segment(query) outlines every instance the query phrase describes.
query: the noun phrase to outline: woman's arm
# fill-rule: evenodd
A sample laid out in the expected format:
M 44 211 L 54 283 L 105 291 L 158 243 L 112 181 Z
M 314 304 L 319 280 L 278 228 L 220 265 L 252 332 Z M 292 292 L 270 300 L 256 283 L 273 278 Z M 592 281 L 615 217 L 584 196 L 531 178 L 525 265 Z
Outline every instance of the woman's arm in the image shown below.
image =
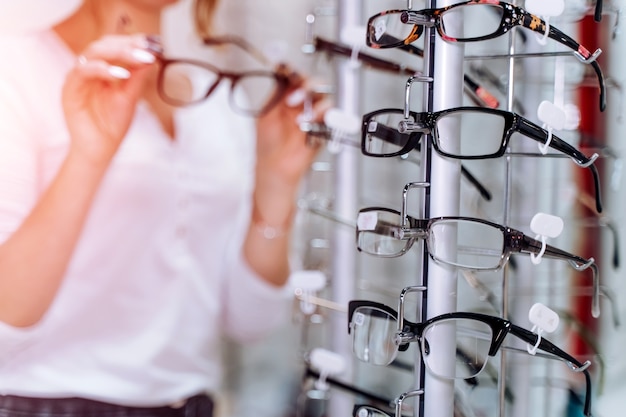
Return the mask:
M 318 146 L 307 145 L 304 134 L 299 127 L 297 120 L 303 109 L 302 103 L 292 99 L 301 95 L 303 86 L 301 81 L 291 89 L 291 95 L 258 120 L 257 127 L 257 152 L 256 179 L 252 205 L 251 221 L 244 245 L 244 253 L 249 264 L 257 273 L 269 283 L 279 286 L 284 284 L 289 276 L 288 254 L 289 250 L 289 238 L 296 209 L 295 204 L 300 182 L 309 169 L 318 152 Z M 328 106 L 327 101 L 318 101 L 314 107 L 314 118 L 319 121 L 324 111 Z
M 20 226 L 0 247 L 0 320 L 10 325 L 22 327 L 33 325 L 43 316 L 54 299 L 72 255 L 99 184 L 129 127 L 136 103 L 143 90 L 143 85 L 149 71 L 151 60 L 146 54 L 147 45 L 145 36 L 127 37 L 105 37 L 90 45 L 69 74 L 63 87 L 63 106 L 71 141 L 69 151 L 56 176 Z

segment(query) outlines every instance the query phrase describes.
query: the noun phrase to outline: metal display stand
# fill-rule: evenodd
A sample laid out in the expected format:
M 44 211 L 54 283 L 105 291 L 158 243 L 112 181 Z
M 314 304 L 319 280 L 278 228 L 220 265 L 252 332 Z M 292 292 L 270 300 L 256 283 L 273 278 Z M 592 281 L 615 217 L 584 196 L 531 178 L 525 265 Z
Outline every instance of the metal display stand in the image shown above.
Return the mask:
M 416 111 L 438 111 L 462 105 L 465 55 L 465 44 L 445 42 L 436 33 L 436 29 L 426 27 L 424 35 L 423 73 L 434 80 L 423 88 L 422 107 Z M 431 151 L 431 136 L 425 135 L 423 141 L 419 178 L 431 185 L 419 191 L 423 196 L 421 210 L 424 218 L 460 215 L 461 197 L 461 166 L 460 161 L 444 158 Z M 458 271 L 436 263 L 429 257 L 424 243 L 422 260 L 415 284 L 427 287 L 422 296 L 419 315 L 423 320 L 457 310 Z M 336 303 L 345 304 L 354 297 L 357 266 L 355 251 L 354 234 L 344 228 L 336 228 L 330 245 L 333 252 L 331 289 Z M 424 390 L 414 415 L 432 417 L 454 417 L 455 381 L 435 377 L 424 371 L 420 357 L 415 358 L 414 387 Z M 334 172 L 335 212 L 339 218 L 353 218 L 358 211 L 358 153 L 342 152 L 335 155 Z M 350 113 L 360 114 L 359 73 L 348 61 L 337 63 L 337 89 L 335 98 L 337 107 Z M 522 400 L 508 411 L 506 407 L 507 353 L 501 350 L 498 374 L 498 416 L 524 417 L 530 414 L 529 404 Z M 360 0 L 337 0 L 337 22 L 339 29 L 360 24 L 363 4 Z M 516 30 L 508 34 L 508 73 L 507 110 L 514 111 L 515 47 Z M 511 156 L 505 156 L 505 171 L 502 222 L 508 225 L 511 220 L 511 192 L 513 173 Z M 349 359 L 352 355 L 350 347 L 345 344 L 345 322 L 333 323 L 332 350 Z M 509 273 L 506 266 L 501 272 L 502 278 L 500 313 L 503 318 L 509 319 L 510 309 L 508 300 L 509 286 Z M 330 417 L 351 415 L 352 405 L 344 398 L 332 397 L 328 411 Z M 441 8 L 458 3 L 458 0 L 427 0 L 426 8 Z M 438 349 L 455 346 L 454 335 L 442 335 L 437 341 Z M 528 388 L 529 374 L 523 372 L 515 377 L 513 383 Z M 452 238 L 446 244 L 450 250 L 456 250 L 456 237 Z M 524 209 L 532 210 L 534 203 L 526 201 Z M 344 377 L 352 379 L 351 368 Z M 522 389 L 520 397 L 529 396 Z M 411 8 L 411 0 L 407 0 L 407 8 Z M 531 274 L 522 268 L 521 273 Z M 456 137 L 460 142 L 460 131 Z M 511 314 L 517 316 L 519 311 Z
M 461 105 L 463 86 L 463 67 L 464 47 L 462 43 L 446 43 L 436 36 L 436 28 L 428 28 L 425 34 L 428 36 L 424 49 L 425 53 L 424 69 L 428 69 L 428 75 L 433 77 L 432 88 L 424 88 L 424 111 L 437 111 Z M 426 151 L 426 180 L 432 185 L 429 189 L 429 198 L 425 199 L 425 218 L 459 215 L 461 186 L 460 162 L 442 158 L 436 153 Z M 457 271 L 441 266 L 425 255 L 423 275 L 427 290 L 425 294 L 425 310 L 421 316 L 427 318 L 457 310 Z M 424 373 L 423 416 L 436 417 L 452 417 L 454 413 L 454 381 L 438 378 L 425 371 Z M 433 8 L 444 7 L 457 2 L 445 0 L 431 0 L 428 7 Z M 449 335 L 449 340 L 437 340 L 438 348 L 449 350 L 445 346 L 455 346 L 454 335 Z M 452 250 L 456 250 L 456 236 L 454 242 L 450 241 L 448 247 Z

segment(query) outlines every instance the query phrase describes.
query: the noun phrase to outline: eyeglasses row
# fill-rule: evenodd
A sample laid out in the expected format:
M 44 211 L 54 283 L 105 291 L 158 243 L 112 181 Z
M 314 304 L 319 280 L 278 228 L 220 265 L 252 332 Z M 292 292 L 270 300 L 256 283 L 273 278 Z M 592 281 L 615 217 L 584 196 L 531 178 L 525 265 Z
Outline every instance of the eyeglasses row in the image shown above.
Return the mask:
M 507 155 L 515 133 L 520 133 L 514 137 L 528 138 L 540 145 L 547 146 L 557 153 L 571 158 L 578 166 L 588 168 L 592 174 L 595 188 L 596 210 L 602 212 L 599 174 L 593 162 L 599 155 L 587 156 L 561 138 L 516 113 L 497 109 L 463 106 L 436 112 L 408 112 L 404 109 L 395 109 L 389 108 L 372 111 L 362 117 L 360 144 L 362 154 L 372 157 L 387 158 L 407 155 L 415 150 L 420 151 L 427 134 L 431 137 L 432 149 L 442 157 L 461 160 L 477 160 L 498 158 Z M 333 135 L 327 126 L 316 126 L 310 125 L 302 128 L 309 131 L 311 138 L 329 139 L 333 141 Z
M 423 55 L 423 51 L 410 45 L 422 35 L 425 27 L 434 27 L 444 40 L 450 42 L 473 42 L 493 39 L 506 33 L 515 27 L 520 26 L 545 35 L 570 48 L 581 61 L 592 66 L 598 78 L 600 90 L 600 107 L 603 111 L 606 105 L 604 78 L 601 69 L 595 59 L 601 51 L 597 51 L 593 54 L 561 31 L 521 8 L 508 3 L 478 0 L 470 0 L 439 9 L 409 10 L 388 10 L 371 17 L 368 22 L 366 44 L 374 48 L 401 48 L 414 54 Z M 184 106 L 200 102 L 208 98 L 223 80 L 230 80 L 230 103 L 233 109 L 248 116 L 258 116 L 268 111 L 281 99 L 290 84 L 290 77 L 294 75 L 283 64 L 270 70 L 236 71 L 225 71 L 207 62 L 191 59 L 182 59 L 159 56 L 160 68 L 158 79 L 158 91 L 163 100 L 174 106 Z M 250 44 L 238 37 L 224 36 L 203 39 L 205 46 L 231 44 L 240 48 L 265 66 L 271 65 L 268 60 Z M 465 75 L 464 79 L 472 91 L 477 92 L 476 84 Z M 488 94 L 485 103 L 494 107 L 494 98 Z M 181 74 L 188 80 L 182 84 L 192 84 L 181 89 Z M 369 59 L 370 64 L 376 60 Z M 465 22 L 476 24 L 461 24 Z
M 606 89 L 603 73 L 595 58 L 602 52 L 599 48 L 593 53 L 557 28 L 548 24 L 538 16 L 532 14 L 520 7 L 501 1 L 469 0 L 441 8 L 417 10 L 404 10 L 398 9 L 383 11 L 369 18 L 367 25 L 366 44 L 373 48 L 405 48 L 421 37 L 426 27 L 433 28 L 445 42 L 478 42 L 500 37 L 516 27 L 522 27 L 554 40 L 570 49 L 581 62 L 591 65 L 598 79 L 600 94 L 599 103 L 600 111 L 606 108 Z

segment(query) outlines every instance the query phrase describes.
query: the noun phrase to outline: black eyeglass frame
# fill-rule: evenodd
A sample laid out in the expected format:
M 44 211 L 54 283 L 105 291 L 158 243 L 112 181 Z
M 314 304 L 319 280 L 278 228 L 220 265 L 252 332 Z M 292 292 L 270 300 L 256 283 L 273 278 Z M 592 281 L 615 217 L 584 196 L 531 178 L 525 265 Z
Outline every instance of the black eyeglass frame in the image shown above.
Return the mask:
M 494 357 L 501 347 L 507 335 L 510 334 L 533 346 L 537 345 L 538 348 L 563 360 L 573 372 L 584 372 L 586 383 L 586 394 L 584 412 L 586 416 L 591 416 L 591 378 L 587 368 L 591 365 L 589 361 L 582 363 L 578 360 L 548 340 L 503 318 L 479 313 L 465 312 L 455 312 L 438 315 L 420 323 L 415 323 L 404 319 L 400 320 L 398 313 L 392 308 L 381 303 L 365 300 L 350 300 L 348 306 L 348 333 L 351 333 L 353 315 L 359 307 L 368 307 L 388 312 L 390 316 L 402 324 L 402 328 L 394 338 L 394 342 L 399 347 L 414 342 L 420 343 L 422 363 L 425 347 L 422 336 L 425 329 L 437 322 L 447 320 L 466 319 L 479 321 L 486 324 L 491 328 L 492 332 L 488 356 Z
M 423 27 L 434 27 L 442 39 L 448 42 L 475 42 L 493 39 L 505 34 L 518 25 L 543 35 L 547 32 L 547 36 L 574 51 L 573 54 L 582 62 L 592 66 L 597 76 L 600 90 L 599 109 L 604 112 L 606 106 L 606 90 L 604 77 L 601 69 L 595 58 L 603 51 L 599 49 L 592 53 L 573 39 L 552 25 L 548 25 L 539 17 L 528 12 L 522 8 L 503 1 L 487 3 L 491 6 L 502 8 L 503 12 L 501 21 L 497 30 L 488 35 L 468 38 L 455 38 L 447 35 L 441 23 L 442 15 L 456 8 L 471 5 L 486 5 L 483 0 L 468 0 L 438 9 L 408 10 L 394 9 L 381 12 L 368 19 L 367 28 L 366 44 L 373 48 L 390 48 L 399 47 L 416 41 L 423 32 Z M 392 14 L 401 14 L 400 19 L 404 24 L 413 24 L 414 28 L 407 38 L 387 43 L 377 43 L 373 21 L 381 16 Z
M 414 112 L 407 109 L 389 108 L 376 110 L 363 115 L 362 122 L 361 150 L 364 155 L 374 157 L 392 157 L 406 154 L 415 149 L 419 149 L 423 134 L 432 134 L 432 147 L 441 156 L 453 159 L 466 160 L 476 160 L 500 158 L 506 154 L 512 134 L 517 132 L 542 144 L 548 143 L 549 132 L 516 113 L 503 110 L 480 107 L 462 106 L 435 112 Z M 497 151 L 490 154 L 465 156 L 454 155 L 444 151 L 439 146 L 436 126 L 439 119 L 450 114 L 466 111 L 477 112 L 497 115 L 503 118 L 504 122 L 501 145 Z M 371 119 L 382 114 L 403 114 L 405 118 L 413 116 L 414 122 L 409 120 L 401 121 L 396 130 L 378 123 L 376 128 L 382 139 L 390 143 L 400 144 L 404 142 L 400 135 L 408 134 L 409 138 L 400 150 L 384 154 L 377 154 L 368 152 L 366 147 Z M 599 174 L 594 164 L 597 154 L 587 157 L 580 151 L 553 133 L 548 146 L 570 157 L 579 167 L 590 168 L 594 181 L 596 204 L 596 210 L 602 213 L 601 191 Z

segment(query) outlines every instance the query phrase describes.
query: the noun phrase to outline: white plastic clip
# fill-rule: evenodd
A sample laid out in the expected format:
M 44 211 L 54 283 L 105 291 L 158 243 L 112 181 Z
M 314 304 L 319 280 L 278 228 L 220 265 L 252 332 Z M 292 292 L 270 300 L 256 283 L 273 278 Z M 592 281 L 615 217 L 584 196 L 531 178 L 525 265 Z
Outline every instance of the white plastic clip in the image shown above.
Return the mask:
M 346 26 L 341 30 L 340 37 L 341 42 L 350 46 L 351 46 L 350 68 L 355 70 L 360 68 L 361 64 L 358 58 L 359 53 L 362 48 L 366 46 L 364 41 L 366 37 L 367 29 L 361 26 Z
M 348 136 L 355 135 L 360 131 L 361 120 L 358 116 L 347 112 L 337 108 L 331 108 L 324 113 L 324 122 L 331 131 L 331 137 L 327 147 L 328 151 L 334 154 L 339 153 L 342 149 L 341 141 Z
M 530 225 L 531 230 L 537 235 L 534 239 L 541 240 L 542 246 L 539 254 L 530 253 L 530 257 L 533 264 L 538 265 L 541 261 L 546 249 L 546 237 L 553 238 L 558 237 L 561 233 L 563 229 L 563 221 L 560 217 L 544 213 L 537 213 L 532 219 Z
M 537 340 L 534 346 L 527 343 L 527 350 L 530 355 L 535 355 L 541 342 L 542 334 L 544 333 L 551 333 L 555 331 L 559 324 L 559 315 L 541 303 L 535 303 L 530 309 L 528 315 L 530 321 L 533 325 L 531 331 L 537 333 Z
M 552 138 L 552 134 L 553 130 L 562 130 L 565 126 L 567 118 L 564 110 L 549 101 L 544 100 L 539 104 L 537 111 L 537 116 L 543 123 L 543 128 L 547 130 L 548 134 L 547 141 L 543 144 L 538 144 L 538 148 L 542 154 L 547 154 Z
M 306 54 L 311 54 L 315 52 L 315 47 L 313 42 L 314 36 L 314 26 L 316 18 L 316 14 L 310 13 L 305 16 L 305 38 L 304 43 L 302 47 L 302 52 Z
M 559 16 L 564 12 L 565 6 L 564 0 L 526 0 L 525 5 L 525 10 L 532 14 L 542 16 L 546 26 L 544 34 L 536 38 L 539 44 L 545 45 L 547 40 L 550 29 L 550 25 L 549 21 L 551 17 Z
M 294 271 L 289 278 L 290 287 L 294 288 L 294 293 L 300 300 L 300 309 L 303 314 L 308 315 L 312 315 L 316 309 L 316 305 L 308 300 L 324 287 L 325 287 L 327 282 L 325 274 L 323 272 L 314 270 L 302 270 L 298 271 Z
M 315 348 L 310 352 L 309 359 L 311 366 L 319 371 L 319 377 L 317 381 L 315 381 L 315 388 L 322 391 L 326 391 L 329 387 L 326 381 L 328 377 L 343 372 L 345 368 L 345 362 L 342 356 L 334 352 L 320 348 Z

